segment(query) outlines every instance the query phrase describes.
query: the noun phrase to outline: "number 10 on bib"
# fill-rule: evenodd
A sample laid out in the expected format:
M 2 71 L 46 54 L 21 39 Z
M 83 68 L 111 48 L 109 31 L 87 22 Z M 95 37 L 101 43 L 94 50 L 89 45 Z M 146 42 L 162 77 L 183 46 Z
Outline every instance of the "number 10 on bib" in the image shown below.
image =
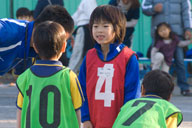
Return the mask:
M 115 95 L 112 91 L 112 79 L 114 75 L 114 71 L 113 64 L 105 64 L 103 68 L 98 68 L 98 72 L 97 73 L 98 77 L 99 77 L 96 85 L 95 94 L 95 99 L 98 100 L 104 100 L 104 107 L 111 107 L 111 103 L 113 99 L 114 100 Z M 102 86 L 104 85 L 105 87 L 105 91 L 103 92 L 101 92 Z M 105 86 L 104 84 L 105 81 Z

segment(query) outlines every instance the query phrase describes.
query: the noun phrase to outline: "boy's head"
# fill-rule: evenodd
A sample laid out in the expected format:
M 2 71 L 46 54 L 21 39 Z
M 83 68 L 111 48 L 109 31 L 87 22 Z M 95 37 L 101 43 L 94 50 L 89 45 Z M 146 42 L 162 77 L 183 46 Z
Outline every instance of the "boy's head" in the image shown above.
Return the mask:
M 150 94 L 154 94 L 159 96 L 166 100 L 169 100 L 171 96 L 172 92 L 174 88 L 174 84 L 171 76 L 167 73 L 163 71 L 159 70 L 154 70 L 152 71 L 151 71 L 144 76 L 144 79 L 142 83 L 142 95 Z
M 55 5 L 49 5 L 45 7 L 45 8 L 35 20 L 35 26 L 45 21 L 53 21 L 58 23 L 62 25 L 64 28 L 66 32 L 66 34 L 70 34 L 68 36 L 72 34 L 73 32 L 74 26 L 74 22 L 72 18 L 65 8 L 61 7 L 63 6 Z
M 36 27 L 33 34 L 33 42 L 34 48 L 39 55 L 41 59 L 48 60 L 55 59 L 56 57 L 56 60 L 59 59 L 63 51 L 64 53 L 66 46 L 66 34 L 64 28 L 59 24 L 55 22 L 51 21 L 46 21 L 42 23 L 41 23 L 38 25 Z
M 115 41 L 119 41 L 119 43 L 122 43 L 123 42 L 126 30 L 126 19 L 124 14 L 117 8 L 113 6 L 109 5 L 104 5 L 100 6 L 97 6 L 99 7 L 95 8 L 91 15 L 90 20 L 90 29 L 92 33 L 93 24 L 97 23 L 97 24 L 102 22 L 111 23 L 113 26 L 115 34 Z
M 34 11 L 32 10 L 31 9 L 29 17 L 29 21 L 33 21 L 34 19 L 33 15 Z
M 30 16 L 30 12 L 29 9 L 25 8 L 26 7 L 22 7 L 20 8 L 16 11 L 16 15 L 17 19 L 24 20 L 28 20 Z

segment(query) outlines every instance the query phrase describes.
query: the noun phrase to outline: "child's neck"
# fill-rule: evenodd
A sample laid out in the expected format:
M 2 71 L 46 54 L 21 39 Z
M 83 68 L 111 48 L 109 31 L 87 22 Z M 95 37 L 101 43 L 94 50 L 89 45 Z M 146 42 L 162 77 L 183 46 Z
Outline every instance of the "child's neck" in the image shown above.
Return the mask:
M 171 38 L 165 38 L 162 40 L 171 40 Z
M 109 52 L 109 44 L 103 44 L 102 43 L 101 48 L 104 58 L 104 60 L 106 60 L 108 52 Z

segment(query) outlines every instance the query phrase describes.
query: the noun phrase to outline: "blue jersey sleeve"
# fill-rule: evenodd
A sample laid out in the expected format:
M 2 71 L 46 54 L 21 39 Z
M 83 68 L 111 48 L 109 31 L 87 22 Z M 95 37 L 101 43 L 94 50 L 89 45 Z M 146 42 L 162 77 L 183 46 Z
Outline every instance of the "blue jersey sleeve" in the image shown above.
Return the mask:
M 133 55 L 130 59 L 128 65 L 127 63 L 126 72 L 125 80 L 124 91 L 124 105 L 127 101 L 140 97 L 140 88 L 141 90 L 139 75 L 139 67 L 137 59 L 135 55 Z
M 24 32 L 25 32 L 26 23 L 25 21 L 21 21 L 12 19 L 8 19 L 4 18 L 5 19 L 0 19 L 0 48 L 4 47 L 8 47 L 8 46 L 12 45 L 12 47 L 15 45 L 19 45 L 21 44 L 17 44 L 20 40 L 21 42 L 21 37 L 22 37 Z
M 85 100 L 83 103 L 82 107 L 81 108 L 81 121 L 84 122 L 90 120 L 89 110 L 88 105 L 88 101 L 86 91 L 86 57 L 85 57 L 80 68 L 80 72 L 78 78 L 83 92 Z

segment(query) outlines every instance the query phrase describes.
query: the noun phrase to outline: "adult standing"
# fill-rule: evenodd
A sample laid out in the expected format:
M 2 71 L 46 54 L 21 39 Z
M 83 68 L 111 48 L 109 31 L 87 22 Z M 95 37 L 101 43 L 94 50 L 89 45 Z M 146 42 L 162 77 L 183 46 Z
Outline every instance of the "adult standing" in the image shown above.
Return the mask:
M 64 6 L 64 4 L 63 0 L 38 0 L 38 1 L 35 8 L 34 12 L 34 16 L 35 20 L 37 17 L 47 5 L 59 5 Z
M 191 5 L 190 0 L 164 0 L 143 0 L 142 5 L 142 10 L 144 14 L 148 16 L 152 16 L 151 21 L 151 34 L 154 41 L 154 34 L 155 28 L 158 24 L 162 22 L 166 22 L 171 25 L 172 30 L 178 35 L 180 39 L 190 39 L 192 36 L 190 30 L 192 28 L 191 15 Z M 177 47 L 175 52 L 174 55 L 176 67 L 177 77 L 177 82 L 181 90 L 181 94 L 184 96 L 190 96 L 192 95 L 190 92 L 189 88 L 189 84 L 187 83 L 187 79 L 185 75 L 184 57 L 183 53 L 183 49 L 179 47 Z
M 139 10 L 140 6 L 139 0 L 110 0 L 109 3 L 110 5 L 117 6 L 125 15 L 127 21 L 126 24 L 126 33 L 123 43 L 129 47 L 129 49 L 132 45 L 132 40 L 133 36 L 134 28 L 135 27 L 140 16 Z
M 84 57 L 89 49 L 93 48 L 94 46 L 94 42 L 91 35 L 90 36 L 89 25 L 90 16 L 93 10 L 97 7 L 97 3 L 96 0 L 81 0 L 81 2 L 78 7 L 77 11 L 74 13 L 72 17 L 74 21 L 77 28 L 75 32 L 75 38 L 74 45 L 71 57 L 70 56 L 69 64 L 68 66 L 76 73 L 78 73 L 80 69 L 80 66 L 82 62 Z

